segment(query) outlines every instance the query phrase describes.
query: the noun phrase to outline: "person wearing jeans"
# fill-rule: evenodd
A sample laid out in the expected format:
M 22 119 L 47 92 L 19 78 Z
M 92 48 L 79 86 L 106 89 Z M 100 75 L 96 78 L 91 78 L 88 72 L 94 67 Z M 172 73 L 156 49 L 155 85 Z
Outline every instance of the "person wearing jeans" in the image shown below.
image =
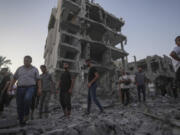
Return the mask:
M 39 79 L 40 79 L 39 73 L 36 67 L 35 67 L 31 65 L 32 59 L 32 57 L 30 56 L 25 56 L 24 59 L 24 65 L 18 68 L 15 73 L 13 78 L 8 89 L 8 91 L 10 91 L 17 80 L 17 95 L 16 99 L 17 103 L 17 111 L 19 119 L 20 124 L 21 126 L 25 126 L 27 120 L 28 120 L 30 108 L 32 103 L 32 98 L 34 94 L 36 86 L 37 81 L 38 83 L 38 88 L 37 92 L 39 96 L 41 93 L 41 83 Z
M 141 101 L 141 92 L 143 95 L 143 101 L 146 101 L 146 94 L 145 89 L 145 85 L 137 85 L 138 95 L 138 99 L 140 103 Z
M 31 104 L 32 102 L 32 98 L 34 94 L 35 91 L 35 87 L 37 86 L 30 86 L 26 87 L 18 87 L 17 92 L 17 96 L 16 100 L 17 104 L 17 108 L 19 120 L 22 122 L 23 121 L 25 116 L 28 117 L 30 109 Z
M 96 81 L 98 80 L 99 76 L 98 72 L 97 72 L 96 68 L 91 66 L 91 60 L 89 59 L 85 61 L 87 62 L 86 63 L 89 68 L 88 77 L 88 90 L 89 88 L 88 93 L 88 101 L 87 114 L 91 113 L 90 112 L 91 106 L 91 99 L 93 99 L 94 103 L 97 105 L 100 110 L 100 113 L 103 113 L 104 111 L 99 101 L 96 96 L 96 90 L 97 86 Z
M 97 84 L 95 83 L 92 85 L 91 86 L 88 91 L 88 111 L 90 114 L 91 105 L 92 101 L 91 103 L 92 99 L 96 105 L 97 105 L 101 112 L 102 110 L 103 112 L 103 109 L 99 101 L 96 97 L 96 92 Z

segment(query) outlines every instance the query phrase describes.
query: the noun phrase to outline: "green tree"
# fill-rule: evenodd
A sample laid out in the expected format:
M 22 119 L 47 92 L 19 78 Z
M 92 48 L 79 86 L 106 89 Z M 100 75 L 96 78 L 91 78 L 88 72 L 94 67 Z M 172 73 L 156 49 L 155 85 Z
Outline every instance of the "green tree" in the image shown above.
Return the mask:
M 8 65 L 11 65 L 11 60 L 7 59 L 6 57 L 0 56 L 0 69 L 3 67 L 8 67 Z

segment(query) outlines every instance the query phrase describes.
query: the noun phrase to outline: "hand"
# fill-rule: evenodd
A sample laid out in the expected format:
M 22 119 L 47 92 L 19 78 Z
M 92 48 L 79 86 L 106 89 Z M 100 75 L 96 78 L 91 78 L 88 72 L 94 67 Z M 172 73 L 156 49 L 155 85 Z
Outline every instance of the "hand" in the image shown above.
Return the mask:
M 88 83 L 88 88 L 92 87 L 91 86 L 91 83 Z
M 69 94 L 72 94 L 72 89 L 71 88 L 68 90 Z
M 37 95 L 40 96 L 41 96 L 42 93 L 41 88 L 38 88 Z

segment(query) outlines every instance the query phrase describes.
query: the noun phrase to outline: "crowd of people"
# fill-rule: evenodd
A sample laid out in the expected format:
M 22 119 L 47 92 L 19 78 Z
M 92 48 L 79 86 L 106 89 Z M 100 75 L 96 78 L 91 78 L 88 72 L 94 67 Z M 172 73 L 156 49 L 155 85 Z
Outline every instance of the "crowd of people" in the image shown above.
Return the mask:
M 50 101 L 52 92 L 53 94 L 55 90 L 60 90 L 59 95 L 59 100 L 65 117 L 70 117 L 71 113 L 71 96 L 75 78 L 72 77 L 69 71 L 69 63 L 63 63 L 64 72 L 60 76 L 59 82 L 54 82 L 52 76 L 47 70 L 46 65 L 41 65 L 40 68 L 42 73 L 40 76 L 38 69 L 32 65 L 32 56 L 24 56 L 24 65 L 20 67 L 16 70 L 15 74 L 11 76 L 8 72 L 7 67 L 1 70 L 3 77 L 0 86 L 0 112 L 3 112 L 4 106 L 9 104 L 12 98 L 15 94 L 16 89 L 16 100 L 18 119 L 21 126 L 25 126 L 31 115 L 31 119 L 34 119 L 34 110 L 39 108 L 39 118 L 47 118 L 49 112 L 48 108 Z M 103 113 L 104 111 L 99 101 L 96 96 L 97 81 L 99 77 L 99 75 L 95 67 L 91 67 L 91 59 L 87 60 L 86 59 L 86 63 L 89 68 L 88 78 L 88 82 L 87 86 L 89 90 L 88 93 L 88 101 L 87 114 L 90 114 L 91 106 L 91 100 L 93 100 L 100 110 L 100 113 Z
M 51 94 L 58 89 L 60 90 L 59 94 L 59 98 L 62 109 L 65 117 L 70 117 L 71 113 L 71 97 L 73 90 L 75 80 L 72 76 L 69 70 L 69 63 L 63 63 L 64 72 L 60 75 L 59 82 L 54 82 L 52 76 L 48 71 L 45 65 L 41 65 L 40 68 L 42 73 L 40 76 L 38 69 L 32 65 L 32 56 L 24 56 L 24 65 L 18 68 L 13 76 L 10 75 L 7 68 L 3 68 L 1 71 L 3 78 L 0 84 L 0 112 L 3 112 L 5 106 L 7 106 L 15 95 L 16 92 L 16 99 L 18 119 L 21 126 L 25 126 L 31 114 L 31 119 L 33 119 L 34 110 L 39 107 L 39 118 L 48 118 L 49 109 L 48 111 L 51 95 Z M 125 71 L 123 71 L 119 79 L 119 85 L 122 102 L 123 105 L 128 105 L 130 102 L 130 90 L 132 86 L 132 83 L 134 83 L 137 89 L 138 101 L 141 102 L 141 101 L 146 102 L 146 87 L 148 87 L 150 92 L 153 97 L 155 90 L 155 83 L 147 79 L 141 67 L 139 67 L 138 72 L 134 74 L 134 79 Z M 89 69 L 88 74 L 88 81 L 87 88 L 88 86 L 87 107 L 87 114 L 91 114 L 91 106 L 92 100 L 96 104 L 100 111 L 100 113 L 104 113 L 104 109 L 101 104 L 96 95 L 96 89 L 98 84 L 97 82 L 100 77 L 96 68 L 92 66 L 92 63 L 90 59 L 86 59 L 86 64 Z M 171 57 L 174 59 L 176 75 L 176 79 L 174 85 L 179 87 L 173 87 L 173 90 L 177 98 L 177 88 L 179 88 L 180 80 L 180 35 L 175 40 L 177 45 L 171 53 Z M 142 94 L 143 98 L 140 98 Z

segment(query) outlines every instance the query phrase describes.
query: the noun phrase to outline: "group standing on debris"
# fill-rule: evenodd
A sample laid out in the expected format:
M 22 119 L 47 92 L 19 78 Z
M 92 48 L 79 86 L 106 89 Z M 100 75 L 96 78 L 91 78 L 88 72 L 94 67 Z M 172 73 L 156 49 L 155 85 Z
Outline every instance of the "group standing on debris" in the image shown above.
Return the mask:
M 63 63 L 64 72 L 60 75 L 59 81 L 56 88 L 56 84 L 47 69 L 45 65 L 41 65 L 40 68 L 43 74 L 39 75 L 38 69 L 32 65 L 32 56 L 24 56 L 24 65 L 18 68 L 12 78 L 9 73 L 7 68 L 3 68 L 1 71 L 3 78 L 0 84 L 0 113 L 4 111 L 4 106 L 8 105 L 14 96 L 16 90 L 16 100 L 18 117 L 20 125 L 24 126 L 28 120 L 31 112 L 31 120 L 33 117 L 34 109 L 39 106 L 39 118 L 47 118 L 49 111 L 49 105 L 51 97 L 51 93 L 53 93 L 55 89 L 60 89 L 59 96 L 59 100 L 65 117 L 70 117 L 71 113 L 71 98 L 73 90 L 75 79 L 70 72 L 70 68 L 68 63 Z M 122 101 L 122 104 L 126 106 L 130 103 L 130 91 L 133 84 L 135 85 L 137 89 L 138 101 L 141 102 L 141 101 L 146 102 L 146 87 L 148 87 L 151 96 L 155 96 L 155 82 L 153 82 L 146 77 L 141 67 L 138 67 L 138 71 L 139 72 L 135 73 L 134 77 L 125 71 L 122 71 L 122 75 L 120 76 L 118 84 L 119 84 L 119 88 Z M 104 110 L 96 95 L 97 82 L 100 76 L 96 68 L 92 66 L 91 60 L 87 58 L 86 64 L 89 69 L 88 76 L 88 82 L 87 86 L 88 90 L 87 103 L 87 114 L 91 114 L 91 106 L 92 100 L 96 104 L 100 111 L 100 113 L 104 113 Z M 175 68 L 176 77 L 172 84 L 172 88 L 175 98 L 178 98 L 177 90 L 180 86 L 180 35 L 175 40 L 176 46 L 170 54 L 173 59 L 173 63 Z M 164 96 L 166 92 L 163 86 L 159 82 L 159 87 L 161 90 L 161 94 Z M 17 89 L 16 86 L 16 81 L 17 83 Z M 143 98 L 140 97 L 143 96 Z

